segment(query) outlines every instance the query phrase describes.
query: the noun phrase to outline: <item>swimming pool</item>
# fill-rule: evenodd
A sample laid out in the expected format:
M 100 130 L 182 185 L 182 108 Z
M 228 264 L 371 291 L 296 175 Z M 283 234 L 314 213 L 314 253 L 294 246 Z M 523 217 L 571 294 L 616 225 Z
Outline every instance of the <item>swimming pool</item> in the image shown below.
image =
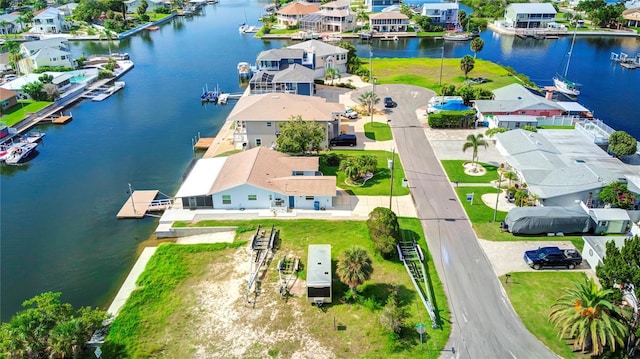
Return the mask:
M 87 76 L 75 76 L 69 79 L 70 83 L 81 83 L 85 82 L 88 78 Z

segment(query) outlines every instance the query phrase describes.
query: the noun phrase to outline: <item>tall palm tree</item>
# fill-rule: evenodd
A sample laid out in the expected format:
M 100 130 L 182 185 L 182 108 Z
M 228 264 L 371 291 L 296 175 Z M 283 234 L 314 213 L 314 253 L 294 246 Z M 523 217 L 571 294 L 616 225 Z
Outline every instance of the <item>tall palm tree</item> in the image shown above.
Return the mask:
M 475 62 L 474 58 L 469 55 L 466 55 L 461 59 L 460 64 L 460 69 L 464 72 L 465 78 L 466 80 L 469 72 L 472 71 L 475 66 Z
M 12 68 L 18 73 L 20 73 L 18 63 L 23 57 L 20 51 L 20 43 L 16 41 L 11 40 L 7 40 L 2 44 L 1 48 L 8 51 L 9 55 L 8 56 L 9 63 Z
M 478 156 L 478 148 L 481 146 L 488 147 L 488 142 L 484 139 L 482 134 L 473 135 L 475 134 L 471 134 L 467 136 L 467 142 L 463 143 L 462 151 L 465 152 L 469 148 L 473 148 L 472 159 L 472 164 L 476 164 L 477 169 L 477 165 L 476 160 Z
M 369 111 L 370 112 L 366 114 L 371 114 L 373 111 L 373 107 L 374 105 L 379 103 L 380 102 L 380 98 L 372 91 L 368 91 L 364 93 L 358 98 L 358 99 L 363 110 L 365 109 Z
M 341 77 L 341 75 L 339 69 L 332 67 L 328 67 L 325 71 L 325 80 L 327 79 L 331 79 L 331 85 L 333 85 L 333 83 L 334 79 L 338 78 L 339 80 Z
M 481 51 L 483 51 L 482 50 L 484 46 L 484 40 L 479 37 L 477 37 L 472 40 L 471 39 L 470 48 L 472 52 L 473 50 L 474 54 L 474 60 L 477 56 L 477 53 Z
M 342 282 L 348 285 L 350 289 L 354 292 L 356 291 L 356 287 L 369 279 L 373 271 L 372 260 L 364 248 L 357 246 L 352 246 L 345 250 L 341 255 L 338 261 L 336 272 Z
M 613 291 L 600 289 L 590 277 L 582 282 L 577 282 L 575 288 L 567 290 L 566 294 L 559 298 L 553 306 L 549 318 L 550 322 L 561 329 L 559 334 L 561 338 L 567 335 L 574 338 L 574 349 L 588 350 L 589 346 L 592 355 L 598 355 L 602 353 L 605 347 L 609 346 L 612 352 L 616 350 L 616 345 L 624 346 L 624 339 L 627 335 L 628 330 L 622 319 L 622 315 L 619 308 L 613 304 L 607 299 Z

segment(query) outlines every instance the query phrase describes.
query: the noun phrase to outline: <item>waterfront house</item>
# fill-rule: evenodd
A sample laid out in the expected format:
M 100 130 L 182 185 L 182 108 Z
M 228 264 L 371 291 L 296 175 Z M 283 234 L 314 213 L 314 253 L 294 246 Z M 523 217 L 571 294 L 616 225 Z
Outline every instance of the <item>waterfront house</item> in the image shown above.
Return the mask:
M 227 118 L 235 123 L 234 142 L 238 148 L 248 149 L 258 147 L 275 147 L 277 137 L 280 133 L 279 123 L 288 121 L 293 117 L 301 116 L 304 121 L 314 121 L 320 124 L 325 130 L 327 140 L 338 136 L 340 132 L 341 115 L 346 110 L 343 104 L 326 102 L 324 98 L 312 96 L 305 96 L 286 93 L 268 94 L 263 94 L 241 97 Z M 326 147 L 329 141 L 324 141 L 321 146 Z
M 348 50 L 341 47 L 333 45 L 317 40 L 310 40 L 289 46 L 288 49 L 303 50 L 308 63 L 312 63 L 308 67 L 314 70 L 314 78 L 324 78 L 325 74 L 325 69 L 330 67 L 336 69 L 341 73 L 346 73 L 347 69 L 348 54 Z
M 2 88 L 0 88 L 0 107 L 3 113 L 8 109 L 14 106 L 18 103 L 17 100 L 17 92 L 10 90 Z
M 71 57 L 71 53 L 67 51 L 57 49 L 57 48 L 46 47 L 41 49 L 29 56 L 20 60 L 18 64 L 21 72 L 27 74 L 31 73 L 35 70 L 42 67 L 74 67 L 74 62 Z
M 11 14 L 6 14 L 0 15 L 0 23 L 7 23 L 4 26 L 0 25 L 0 34 L 5 35 L 13 34 L 17 34 L 23 32 L 25 28 L 25 23 L 17 20 L 21 16 L 12 12 Z
M 629 27 L 640 27 L 640 1 L 638 4 L 639 7 L 627 9 L 622 12 L 622 16 L 623 18 L 626 22 L 626 26 Z
M 56 8 L 48 7 L 36 13 L 33 19 L 33 27 L 30 32 L 45 34 L 55 34 L 70 30 L 71 26 L 65 19 L 65 13 Z
M 512 84 L 493 91 L 494 95 L 494 100 L 475 100 L 473 106 L 477 112 L 478 120 L 482 122 L 486 122 L 489 127 L 494 127 L 517 128 L 524 122 L 533 122 L 526 118 L 507 118 L 503 117 L 513 115 L 549 118 L 556 116 L 562 116 L 565 110 L 561 105 L 542 96 L 536 95 L 523 86 L 518 84 Z M 500 118 L 503 120 L 502 124 L 496 120 Z
M 247 209 L 267 209 L 277 212 L 286 212 L 288 208 L 308 209 L 333 207 L 333 198 L 336 194 L 336 176 L 323 176 L 319 170 L 319 158 L 290 156 L 264 147 L 259 147 L 226 157 L 208 158 L 198 160 L 188 175 L 175 196 L 182 204 L 183 208 L 196 209 L 226 209 L 230 210 Z
M 263 51 L 258 54 L 256 61 L 257 70 L 274 71 L 278 71 L 283 70 L 295 64 L 302 65 L 314 69 L 315 67 L 313 54 L 306 53 L 303 49 L 283 48 L 278 49 L 272 49 Z
M 253 75 L 249 82 L 249 88 L 250 94 L 277 93 L 287 93 L 310 96 L 314 94 L 315 85 L 314 84 L 314 71 L 308 68 L 298 64 L 294 64 L 281 71 L 276 71 L 260 70 Z
M 496 147 L 505 158 L 508 165 L 527 186 L 528 191 L 536 195 L 539 204 L 547 206 L 572 206 L 579 202 L 588 203 L 590 207 L 598 207 L 597 195 L 603 187 L 614 181 L 625 181 L 630 191 L 640 194 L 640 179 L 634 166 L 626 165 L 616 158 L 611 157 L 591 140 L 576 130 L 541 130 L 534 132 L 517 129 L 496 135 Z
M 460 26 L 458 15 L 459 11 L 459 4 L 456 2 L 428 2 L 423 4 L 421 15 L 424 16 L 429 17 L 432 25 L 440 25 L 447 29 L 451 30 L 459 28 Z
M 521 29 L 546 29 L 548 23 L 555 21 L 555 17 L 557 13 L 555 9 L 551 3 L 512 3 L 507 6 L 504 16 L 504 22 L 506 27 Z
M 146 11 L 147 13 L 152 12 L 157 8 L 170 7 L 170 3 L 166 1 L 162 0 L 145 0 L 148 6 Z M 128 0 L 123 1 L 125 6 L 125 10 L 127 14 L 132 14 L 136 13 L 138 8 L 143 0 Z
M 346 0 L 338 0 L 329 2 L 320 6 L 320 11 L 316 13 L 322 16 L 322 32 L 346 32 L 354 30 L 356 25 L 355 18 L 355 14 L 351 9 L 350 1 Z
M 297 25 L 300 20 L 305 16 L 320 11 L 320 6 L 313 4 L 297 1 L 288 4 L 276 12 L 277 16 L 277 20 L 278 24 L 284 26 L 288 26 Z
M 62 12 L 65 16 L 72 16 L 73 14 L 73 12 L 78 5 L 78 3 L 71 2 L 63 5 L 58 6 L 57 9 Z
M 409 24 L 409 18 L 405 15 L 399 12 L 381 12 L 369 15 L 370 29 L 375 32 L 406 32 L 408 28 Z

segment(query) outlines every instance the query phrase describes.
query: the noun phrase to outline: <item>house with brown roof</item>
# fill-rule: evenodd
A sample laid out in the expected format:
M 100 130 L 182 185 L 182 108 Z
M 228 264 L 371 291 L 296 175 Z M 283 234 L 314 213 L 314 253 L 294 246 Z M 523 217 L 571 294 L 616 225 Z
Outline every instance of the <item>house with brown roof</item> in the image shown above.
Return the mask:
M 277 137 L 280 133 L 279 123 L 288 121 L 293 117 L 299 116 L 306 121 L 314 121 L 320 124 L 325 130 L 327 140 L 322 143 L 321 147 L 326 147 L 329 139 L 336 137 L 340 134 L 341 115 L 345 110 L 345 106 L 338 103 L 331 103 L 320 97 L 299 95 L 284 93 L 268 93 L 241 97 L 227 118 L 235 123 L 234 142 L 237 148 L 249 149 L 256 147 L 275 147 Z
M 287 5 L 276 12 L 278 24 L 285 26 L 293 25 L 297 25 L 300 19 L 306 15 L 314 13 L 320 11 L 319 5 L 302 2 L 294 2 Z
M 369 15 L 370 23 L 370 30 L 378 32 L 406 32 L 408 28 L 409 22 L 409 18 L 405 15 L 399 12 L 382 12 Z
M 263 147 L 259 147 L 226 157 L 199 159 L 174 197 L 181 199 L 183 208 L 198 209 L 270 209 L 274 211 L 284 212 L 289 208 L 308 209 L 333 208 L 333 198 L 336 194 L 336 176 L 323 176 L 319 170 L 319 157 L 299 157 L 291 156 Z
M 3 113 L 8 109 L 12 107 L 17 104 L 17 92 L 10 90 L 2 88 L 0 88 L 0 105 Z

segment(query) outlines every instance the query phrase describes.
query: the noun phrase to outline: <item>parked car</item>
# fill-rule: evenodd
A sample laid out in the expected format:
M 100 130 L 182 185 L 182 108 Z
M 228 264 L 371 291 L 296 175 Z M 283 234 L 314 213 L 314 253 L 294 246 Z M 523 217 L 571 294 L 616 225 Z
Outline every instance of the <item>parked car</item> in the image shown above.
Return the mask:
M 357 139 L 355 134 L 342 134 L 330 140 L 330 145 L 333 146 L 350 146 L 352 147 L 357 145 Z
M 344 117 L 351 119 L 357 119 L 359 115 L 357 114 L 359 113 L 350 108 L 347 108 L 345 112 L 341 115 Z
M 541 247 L 536 250 L 526 251 L 524 255 L 524 259 L 527 264 L 534 269 L 538 270 L 544 267 L 565 267 L 569 269 L 573 269 L 582 263 L 582 258 L 579 252 L 575 249 L 561 249 L 557 247 Z
M 387 108 L 394 108 L 398 105 L 397 104 L 391 97 L 385 97 L 384 100 L 384 106 Z

